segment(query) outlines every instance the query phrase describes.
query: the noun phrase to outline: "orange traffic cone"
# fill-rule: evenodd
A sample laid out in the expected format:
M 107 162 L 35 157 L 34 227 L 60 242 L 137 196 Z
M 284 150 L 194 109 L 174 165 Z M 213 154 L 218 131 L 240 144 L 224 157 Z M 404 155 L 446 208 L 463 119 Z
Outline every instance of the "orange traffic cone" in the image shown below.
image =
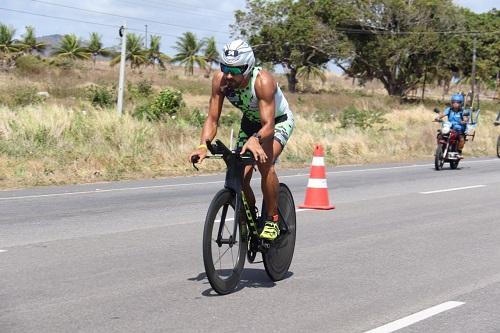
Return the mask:
M 300 208 L 319 209 L 327 210 L 336 208 L 334 206 L 329 204 L 328 191 L 326 177 L 323 149 L 321 145 L 315 145 L 314 153 L 310 171 L 310 176 L 308 182 L 306 195 L 304 204 L 299 206 Z

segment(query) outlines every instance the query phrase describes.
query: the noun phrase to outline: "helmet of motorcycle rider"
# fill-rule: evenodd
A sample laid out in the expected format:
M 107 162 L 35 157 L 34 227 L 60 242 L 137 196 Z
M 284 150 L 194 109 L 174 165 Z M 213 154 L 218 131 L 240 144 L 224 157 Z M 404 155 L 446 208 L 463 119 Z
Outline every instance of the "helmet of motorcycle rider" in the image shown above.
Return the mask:
M 255 64 L 255 57 L 252 49 L 247 42 L 240 39 L 238 39 L 228 43 L 224 45 L 222 54 L 221 55 L 221 69 L 223 66 L 232 67 L 240 67 L 242 75 L 247 76 L 252 71 Z
M 459 93 L 456 93 L 451 96 L 451 103 L 458 102 L 461 106 L 464 102 L 464 97 L 463 95 Z

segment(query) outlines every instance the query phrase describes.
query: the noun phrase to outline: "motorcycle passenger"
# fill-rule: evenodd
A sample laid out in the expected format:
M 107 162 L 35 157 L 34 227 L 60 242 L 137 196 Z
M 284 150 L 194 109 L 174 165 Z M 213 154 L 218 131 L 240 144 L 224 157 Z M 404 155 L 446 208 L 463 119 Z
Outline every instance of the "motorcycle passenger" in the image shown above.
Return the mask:
M 464 97 L 461 93 L 456 93 L 451 96 L 451 106 L 446 108 L 443 113 L 438 115 L 435 119 L 438 121 L 447 116 L 449 122 L 451 122 L 453 130 L 455 130 L 459 136 L 458 151 L 458 158 L 463 158 L 462 154 L 462 150 L 464 146 L 465 142 L 465 132 L 469 114 L 467 110 L 464 109 Z

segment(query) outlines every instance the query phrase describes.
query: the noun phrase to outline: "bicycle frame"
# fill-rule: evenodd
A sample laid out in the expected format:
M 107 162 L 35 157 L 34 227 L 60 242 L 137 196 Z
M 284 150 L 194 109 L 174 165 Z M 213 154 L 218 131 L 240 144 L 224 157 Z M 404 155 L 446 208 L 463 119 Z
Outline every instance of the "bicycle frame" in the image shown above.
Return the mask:
M 255 164 L 254 158 L 249 156 L 241 156 L 239 153 L 233 152 L 226 147 L 220 140 L 216 140 L 216 144 L 214 145 L 207 141 L 207 147 L 214 157 L 222 158 L 226 164 L 227 168 L 224 187 L 234 192 L 235 196 L 235 218 L 241 215 L 241 209 L 244 208 L 246 223 L 252 235 L 253 236 L 258 239 L 258 230 L 257 221 L 254 220 L 251 209 L 249 205 L 243 190 L 243 179 L 245 166 Z M 225 222 L 226 209 L 224 209 L 221 224 L 220 223 L 217 242 L 223 243 L 220 239 Z M 237 225 L 235 222 L 234 226 L 233 235 L 237 233 Z M 288 226 L 285 220 L 284 222 L 285 232 L 288 232 Z M 278 216 L 282 217 L 281 213 L 278 208 Z

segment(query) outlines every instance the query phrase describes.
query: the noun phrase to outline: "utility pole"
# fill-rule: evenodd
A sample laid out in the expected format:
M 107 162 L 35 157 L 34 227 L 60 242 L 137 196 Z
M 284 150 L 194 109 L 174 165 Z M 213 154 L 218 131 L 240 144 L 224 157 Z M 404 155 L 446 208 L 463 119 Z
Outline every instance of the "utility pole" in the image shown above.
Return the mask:
M 145 47 L 147 50 L 148 46 L 148 42 L 147 44 L 148 36 L 148 26 L 146 23 L 145 28 Z
M 471 107 L 472 109 L 475 95 L 476 75 L 476 55 L 477 39 L 477 35 L 474 35 L 473 44 L 473 53 L 472 64 L 472 68 L 471 77 L 472 75 L 471 82 L 471 92 L 472 98 L 471 103 Z
M 121 54 L 120 68 L 119 77 L 119 87 L 118 91 L 117 110 L 119 116 L 123 115 L 123 104 L 124 84 L 125 76 L 126 54 L 126 41 L 127 37 L 126 26 L 125 22 L 124 25 L 120 27 L 119 34 L 122 39 Z

